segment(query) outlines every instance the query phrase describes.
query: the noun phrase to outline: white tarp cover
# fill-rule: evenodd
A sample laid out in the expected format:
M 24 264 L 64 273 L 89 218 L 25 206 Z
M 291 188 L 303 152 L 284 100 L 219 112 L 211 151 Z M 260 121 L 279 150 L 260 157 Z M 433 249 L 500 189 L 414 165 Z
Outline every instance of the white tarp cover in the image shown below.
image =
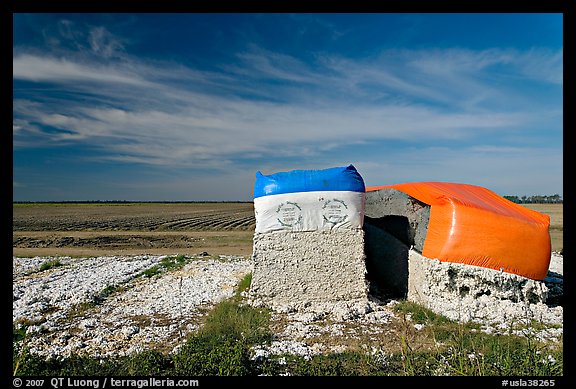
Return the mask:
M 259 197 L 254 200 L 256 223 L 256 232 L 287 231 L 303 231 L 326 230 L 353 229 L 362 228 L 363 223 L 365 194 L 360 192 L 340 191 L 320 191 L 316 192 L 309 192 L 289 193 Z

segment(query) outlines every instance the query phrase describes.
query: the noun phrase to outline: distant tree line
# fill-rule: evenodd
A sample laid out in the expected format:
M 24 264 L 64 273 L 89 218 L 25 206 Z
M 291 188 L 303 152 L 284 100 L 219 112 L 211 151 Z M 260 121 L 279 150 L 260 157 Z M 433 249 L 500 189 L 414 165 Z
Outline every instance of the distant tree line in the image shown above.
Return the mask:
M 518 204 L 563 204 L 563 199 L 558 193 L 553 195 L 545 195 L 523 196 L 520 197 L 516 196 L 502 196 L 508 200 Z

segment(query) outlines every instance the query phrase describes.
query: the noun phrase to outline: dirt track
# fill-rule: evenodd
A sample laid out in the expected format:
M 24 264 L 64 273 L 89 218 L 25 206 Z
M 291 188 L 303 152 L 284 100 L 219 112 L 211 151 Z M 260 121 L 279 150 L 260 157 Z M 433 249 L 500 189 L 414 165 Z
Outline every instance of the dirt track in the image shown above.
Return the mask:
M 61 255 L 80 256 L 105 255 L 161 254 L 196 254 L 206 252 L 212 255 L 251 255 L 255 217 L 252 203 L 173 203 L 169 204 L 147 203 L 130 204 L 34 204 L 18 205 L 13 207 L 13 256 L 57 256 Z

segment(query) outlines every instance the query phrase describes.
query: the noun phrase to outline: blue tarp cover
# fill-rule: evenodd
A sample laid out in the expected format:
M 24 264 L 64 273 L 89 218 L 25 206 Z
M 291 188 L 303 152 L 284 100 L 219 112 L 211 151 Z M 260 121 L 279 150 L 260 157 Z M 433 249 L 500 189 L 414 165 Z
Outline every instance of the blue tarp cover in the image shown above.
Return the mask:
M 325 191 L 342 191 L 365 192 L 365 185 L 363 179 L 356 169 L 352 164 L 344 167 L 337 167 L 318 170 L 294 170 L 286 172 L 280 172 L 269 175 L 263 175 L 259 170 L 256 174 L 256 180 L 254 190 L 254 198 L 278 194 L 302 192 Z

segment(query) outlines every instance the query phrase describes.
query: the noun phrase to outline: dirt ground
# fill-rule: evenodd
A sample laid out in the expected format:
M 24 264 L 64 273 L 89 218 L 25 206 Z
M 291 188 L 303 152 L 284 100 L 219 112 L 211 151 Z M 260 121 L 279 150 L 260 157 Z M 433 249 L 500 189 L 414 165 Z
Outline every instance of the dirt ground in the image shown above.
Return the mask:
M 252 203 L 167 203 L 101 204 L 77 204 L 16 204 L 13 208 L 13 256 L 100 256 L 109 255 L 162 254 L 172 255 L 177 254 L 195 255 L 201 253 L 207 253 L 211 255 L 235 255 L 250 256 L 252 252 L 252 244 L 255 221 Z

